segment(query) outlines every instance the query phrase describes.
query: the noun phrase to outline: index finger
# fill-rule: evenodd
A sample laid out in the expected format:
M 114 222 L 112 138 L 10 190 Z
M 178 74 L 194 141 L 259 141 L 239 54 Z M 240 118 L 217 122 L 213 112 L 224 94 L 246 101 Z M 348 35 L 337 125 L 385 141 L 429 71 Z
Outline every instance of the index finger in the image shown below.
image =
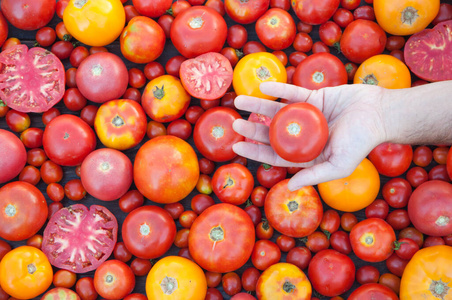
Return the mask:
M 287 104 L 282 103 L 274 101 L 248 96 L 241 95 L 236 97 L 234 101 L 234 104 L 238 110 L 239 109 L 260 114 L 265 115 L 271 118 L 283 107 Z
M 286 99 L 290 101 L 297 102 L 307 102 L 315 106 L 321 110 L 323 109 L 323 98 L 322 94 L 317 91 L 311 90 L 301 87 L 295 85 L 278 82 L 264 82 L 260 84 L 260 90 L 265 94 L 276 97 Z

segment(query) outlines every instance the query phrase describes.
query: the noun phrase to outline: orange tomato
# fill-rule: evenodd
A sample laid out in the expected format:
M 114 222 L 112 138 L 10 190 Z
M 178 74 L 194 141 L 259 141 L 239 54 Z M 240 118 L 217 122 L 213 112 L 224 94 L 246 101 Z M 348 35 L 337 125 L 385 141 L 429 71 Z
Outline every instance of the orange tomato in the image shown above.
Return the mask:
M 440 0 L 396 0 L 374 0 L 373 5 L 376 18 L 379 25 L 388 33 L 394 35 L 411 35 L 421 31 L 429 25 L 439 12 Z
M 400 295 L 400 300 L 413 300 L 417 299 L 434 300 L 439 299 L 448 300 L 452 300 L 452 247 L 445 245 L 439 245 L 421 249 L 413 256 L 407 265 L 401 278 Z
M 406 65 L 403 62 L 391 55 L 382 54 L 380 55 L 376 55 L 369 58 L 362 63 L 357 70 L 354 77 L 354 84 L 365 84 L 378 85 L 378 86 L 390 89 L 398 89 L 411 87 L 411 76 L 410 71 Z
M 269 299 L 274 300 L 289 300 L 294 299 L 298 300 L 311 299 L 312 288 L 310 282 L 305 274 L 295 265 L 288 263 L 278 263 L 271 266 L 264 271 L 259 278 L 256 287 L 257 298 L 261 300 L 265 300 Z
M 145 112 L 139 103 L 133 100 L 121 99 L 108 101 L 100 106 L 95 117 L 94 126 L 96 133 L 102 144 L 107 147 L 119 150 L 127 150 L 139 144 L 145 136 L 147 127 L 147 120 Z
M 324 202 L 335 209 L 347 212 L 354 212 L 365 208 L 375 200 L 378 194 L 380 187 L 380 178 L 378 172 L 373 164 L 366 158 L 358 165 L 358 166 L 352 174 L 344 178 L 318 184 L 319 193 Z
M 8 294 L 17 299 L 32 299 L 43 293 L 49 288 L 52 283 L 53 277 L 53 269 L 46 256 L 41 250 L 31 246 L 20 246 L 7 253 L 0 262 L 0 284 L 2 289 Z
M 175 299 L 200 300 L 204 300 L 207 290 L 207 284 L 206 277 L 203 270 L 197 264 L 186 258 L 177 256 L 168 256 L 161 259 L 153 266 L 146 279 L 146 293 L 149 299 L 153 299 L 157 300 L 164 299 L 170 300 Z

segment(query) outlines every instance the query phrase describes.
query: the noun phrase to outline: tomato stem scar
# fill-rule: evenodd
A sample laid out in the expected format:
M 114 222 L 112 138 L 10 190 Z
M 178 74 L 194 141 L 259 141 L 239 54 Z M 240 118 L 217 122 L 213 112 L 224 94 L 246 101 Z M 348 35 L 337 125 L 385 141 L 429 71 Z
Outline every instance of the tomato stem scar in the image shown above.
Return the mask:
M 440 216 L 435 222 L 436 225 L 440 226 L 444 226 L 448 225 L 450 221 L 449 217 L 445 216 Z
M 176 279 L 172 277 L 165 276 L 162 281 L 160 285 L 162 290 L 164 294 L 169 295 L 170 295 L 178 288 L 178 284 Z
M 292 212 L 298 210 L 299 205 L 298 204 L 296 201 L 290 201 L 287 205 L 288 208 L 290 212 Z
M 15 215 L 17 211 L 14 205 L 10 204 L 8 204 L 5 209 L 5 214 L 10 217 L 16 216 Z
M 217 226 L 212 229 L 211 228 L 210 235 L 210 239 L 214 241 L 214 242 L 221 241 L 224 239 L 224 233 L 223 229 L 219 226 Z
M 402 12 L 401 19 L 402 23 L 412 25 L 416 20 L 419 17 L 418 10 L 411 6 L 407 6 Z
M 294 291 L 296 287 L 290 282 L 289 281 L 285 281 L 282 288 L 283 288 L 283 289 L 286 293 L 290 293 Z
M 80 9 L 81 8 L 87 3 L 87 0 L 76 0 L 75 2 L 74 0 L 74 5 L 75 7 Z
M 113 126 L 118 127 L 120 127 L 124 125 L 125 123 L 123 119 L 118 115 L 117 115 L 113 118 L 112 122 Z
M 312 76 L 313 81 L 316 83 L 322 83 L 324 80 L 324 76 L 323 72 L 315 72 Z
M 29 274 L 33 274 L 35 273 L 37 269 L 35 265 L 33 264 L 28 264 L 27 266 L 27 270 Z
M 299 124 L 294 122 L 292 123 L 291 123 L 287 126 L 287 130 L 290 135 L 292 135 L 296 136 L 300 134 L 301 130 L 301 128 Z
M 212 132 L 211 133 L 214 138 L 218 139 L 223 137 L 224 135 L 224 128 L 220 126 L 216 126 L 212 128 Z

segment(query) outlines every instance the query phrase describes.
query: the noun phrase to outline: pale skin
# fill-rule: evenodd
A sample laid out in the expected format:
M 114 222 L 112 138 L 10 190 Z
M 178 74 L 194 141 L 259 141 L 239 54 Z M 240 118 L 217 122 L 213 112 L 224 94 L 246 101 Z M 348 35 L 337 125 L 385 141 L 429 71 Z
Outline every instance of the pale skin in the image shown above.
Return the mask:
M 264 125 L 250 122 L 240 119 L 233 122 L 233 129 L 240 134 L 265 144 L 256 144 L 241 142 L 234 145 L 233 149 L 237 154 L 250 159 L 277 166 L 296 166 L 304 168 L 292 177 L 288 186 L 291 191 L 305 186 L 312 185 L 349 176 L 370 151 L 383 142 L 418 145 L 452 144 L 452 81 L 444 81 L 406 89 L 390 90 L 375 86 L 356 84 L 325 88 L 314 91 L 288 84 L 270 82 L 262 83 L 260 89 L 265 94 L 295 102 L 307 102 L 314 105 L 322 111 L 329 125 L 329 137 L 323 152 L 313 161 L 305 163 L 292 163 L 281 158 L 273 150 L 269 144 L 268 127 Z M 272 117 L 286 104 L 247 96 L 237 96 L 234 105 L 241 110 L 262 114 Z

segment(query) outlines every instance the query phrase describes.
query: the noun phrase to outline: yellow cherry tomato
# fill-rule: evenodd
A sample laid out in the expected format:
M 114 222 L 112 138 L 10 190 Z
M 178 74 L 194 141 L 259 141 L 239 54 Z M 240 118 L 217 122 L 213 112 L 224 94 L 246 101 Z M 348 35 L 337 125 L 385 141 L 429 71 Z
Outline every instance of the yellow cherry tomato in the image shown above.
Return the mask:
M 304 300 L 311 299 L 312 288 L 310 282 L 305 274 L 295 265 L 288 263 L 278 263 L 271 266 L 264 271 L 259 278 L 256 287 L 256 292 L 258 299 L 263 300 Z
M 411 35 L 421 31 L 429 25 L 439 12 L 440 4 L 440 0 L 374 0 L 373 5 L 377 22 L 385 31 L 393 35 Z
M 119 37 L 125 25 L 125 11 L 123 5 L 120 0 L 71 0 L 65 9 L 63 15 L 63 20 L 64 24 L 71 35 L 78 40 L 83 43 L 90 46 L 104 46 L 110 44 Z
M 347 212 L 354 212 L 365 208 L 375 200 L 378 194 L 380 187 L 380 178 L 377 170 L 370 160 L 369 161 L 366 157 L 358 166 L 351 175 L 347 177 L 318 184 L 319 193 L 324 202 L 334 209 Z
M 265 52 L 258 52 L 256 53 L 248 54 L 240 60 L 234 68 L 233 77 L 233 88 L 237 95 L 245 95 L 257 97 L 270 100 L 276 100 L 277 98 L 263 94 L 259 89 L 259 85 L 263 82 L 270 81 L 287 83 L 287 75 L 285 67 L 277 57 L 273 54 Z
M 195 263 L 188 259 L 177 256 L 168 256 L 159 260 L 152 268 L 148 274 L 146 282 L 146 293 L 149 300 L 172 299 L 199 300 L 204 300 L 207 292 L 207 281 L 203 270 Z
M 36 297 L 45 292 L 50 286 L 53 280 L 53 272 L 51 264 L 44 253 L 37 248 L 30 246 L 20 246 L 7 253 L 0 262 L 0 284 L 2 289 L 8 294 L 17 299 L 31 299 Z
M 407 66 L 401 61 L 393 56 L 385 54 L 373 56 L 366 60 L 360 65 L 355 74 L 354 81 L 355 84 L 371 84 L 390 89 L 399 89 L 411 87 L 411 75 Z
M 424 248 L 416 252 L 407 265 L 402 275 L 400 289 L 400 300 L 416 300 L 418 299 L 433 300 L 441 299 L 446 300 L 452 300 L 452 247 L 445 245 L 438 245 Z

